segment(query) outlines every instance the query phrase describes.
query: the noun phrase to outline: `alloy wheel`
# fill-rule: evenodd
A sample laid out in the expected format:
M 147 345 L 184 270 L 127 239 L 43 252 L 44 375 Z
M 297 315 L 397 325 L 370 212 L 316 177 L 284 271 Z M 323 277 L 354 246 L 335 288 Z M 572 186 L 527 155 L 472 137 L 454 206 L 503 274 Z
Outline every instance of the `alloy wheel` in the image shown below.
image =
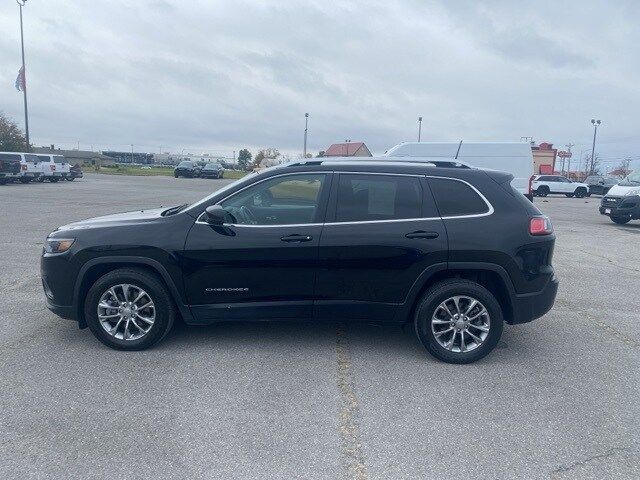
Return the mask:
M 137 340 L 149 333 L 153 326 L 156 314 L 154 303 L 149 294 L 138 286 L 130 284 L 119 284 L 111 287 L 101 295 L 97 308 L 98 319 L 103 329 L 114 338 L 127 341 Z
M 485 306 L 478 300 L 469 296 L 453 296 L 440 303 L 434 312 L 431 321 L 431 328 L 434 337 L 443 348 L 456 353 L 464 353 L 477 349 L 486 339 L 490 330 L 490 316 Z

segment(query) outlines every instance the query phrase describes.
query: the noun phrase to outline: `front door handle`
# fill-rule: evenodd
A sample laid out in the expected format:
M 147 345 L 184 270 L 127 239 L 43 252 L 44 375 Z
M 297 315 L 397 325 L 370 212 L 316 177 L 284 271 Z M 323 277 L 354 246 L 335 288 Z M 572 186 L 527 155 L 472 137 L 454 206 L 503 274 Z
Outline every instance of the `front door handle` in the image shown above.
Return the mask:
M 432 231 L 416 231 L 405 234 L 405 237 L 409 239 L 417 239 L 415 238 L 424 239 L 434 239 L 439 237 L 439 233 Z
M 281 237 L 281 241 L 286 242 L 306 242 L 311 241 L 313 237 L 308 235 L 307 235 L 291 234 L 293 235 L 289 235 Z

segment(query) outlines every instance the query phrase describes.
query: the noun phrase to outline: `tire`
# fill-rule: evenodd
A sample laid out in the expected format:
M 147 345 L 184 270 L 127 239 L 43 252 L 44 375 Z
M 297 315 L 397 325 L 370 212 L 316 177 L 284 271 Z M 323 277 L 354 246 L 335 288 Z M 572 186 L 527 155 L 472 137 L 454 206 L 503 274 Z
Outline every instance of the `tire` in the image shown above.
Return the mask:
M 179 175 L 176 173 L 174 173 L 174 178 L 179 178 Z
M 59 181 L 59 177 L 50 177 L 49 180 L 52 183 L 57 183 Z
M 586 195 L 587 197 L 587 192 L 585 188 L 584 187 L 580 187 L 576 189 L 575 193 L 575 197 L 578 198 L 584 198 Z
M 7 181 L 8 180 L 4 178 L 0 178 L 0 185 L 6 185 Z
M 472 281 L 457 279 L 452 279 L 435 284 L 420 299 L 414 315 L 414 325 L 417 336 L 428 352 L 439 360 L 448 363 L 465 364 L 474 362 L 484 357 L 494 349 L 502 335 L 503 325 L 503 318 L 501 306 L 491 292 L 481 285 Z M 442 329 L 453 328 L 447 323 L 443 325 L 432 324 L 435 315 L 442 315 L 445 311 L 439 307 L 445 301 L 454 307 L 450 302 L 453 297 L 466 297 L 477 301 L 484 306 L 488 317 L 482 315 L 479 320 L 471 320 L 475 323 L 488 319 L 489 331 L 485 333 L 478 328 L 468 328 L 460 332 L 445 333 L 437 338 L 434 329 Z M 454 336 L 452 349 L 448 349 L 439 343 L 438 338 L 447 343 Z M 465 299 L 459 300 L 460 310 L 464 311 L 470 302 Z M 478 346 L 468 332 L 469 329 L 473 331 L 476 337 L 482 340 Z M 460 336 L 465 337 L 466 351 L 461 351 Z M 470 310 L 471 316 L 476 315 L 480 307 L 477 305 Z M 458 351 L 454 351 L 456 342 Z M 469 349 L 473 343 L 477 346 Z
M 617 224 L 622 224 L 620 225 L 626 224 L 631 221 L 631 218 L 629 217 L 610 217 L 613 222 Z
M 150 347 L 160 342 L 173 326 L 175 315 L 175 309 L 170 295 L 166 287 L 157 276 L 144 270 L 133 268 L 121 268 L 108 273 L 97 280 L 90 289 L 85 298 L 84 312 L 86 323 L 96 338 L 109 347 L 120 350 L 142 350 Z M 124 337 L 125 323 L 120 323 L 120 327 L 113 325 L 121 318 L 109 319 L 107 327 L 115 327 L 116 336 L 109 334 L 98 318 L 99 301 L 117 305 L 107 293 L 113 286 L 119 302 L 124 300 L 123 296 L 124 290 L 117 286 L 123 284 L 130 285 L 129 294 L 129 300 L 142 289 L 146 294 L 137 303 L 141 307 L 140 303 L 148 299 L 153 302 L 154 309 L 139 310 L 145 318 L 149 318 L 150 312 L 154 312 L 155 318 L 146 333 L 135 327 L 136 323 L 143 326 L 149 325 L 133 312 L 133 319 L 137 321 L 130 320 L 129 339 L 117 338 L 117 334 Z M 116 307 L 102 310 L 106 315 L 122 315 Z M 105 300 L 104 295 L 108 295 L 111 300 Z M 138 338 L 134 338 L 136 334 L 143 334 Z
M 44 175 L 39 176 L 36 180 L 38 183 L 42 183 L 46 180 L 45 179 Z
M 573 193 L 565 193 L 566 197 L 570 198 L 574 197 L 575 194 Z
M 32 178 L 30 177 L 21 177 L 20 180 L 21 183 L 26 184 L 30 183 L 32 180 Z
M 546 197 L 550 192 L 549 187 L 545 186 L 540 186 L 536 191 L 537 196 L 544 197 Z
M 70 182 L 74 181 L 75 177 L 72 176 L 68 176 L 67 175 L 66 180 Z

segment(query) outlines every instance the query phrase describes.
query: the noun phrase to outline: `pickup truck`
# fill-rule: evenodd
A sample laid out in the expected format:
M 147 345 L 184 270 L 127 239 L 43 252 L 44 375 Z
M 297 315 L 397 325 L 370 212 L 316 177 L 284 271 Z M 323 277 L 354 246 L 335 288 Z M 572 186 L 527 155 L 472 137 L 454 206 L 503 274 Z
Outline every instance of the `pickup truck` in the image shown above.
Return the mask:
M 6 184 L 8 180 L 12 178 L 21 172 L 21 158 L 20 154 L 11 152 L 0 152 L 0 185 Z

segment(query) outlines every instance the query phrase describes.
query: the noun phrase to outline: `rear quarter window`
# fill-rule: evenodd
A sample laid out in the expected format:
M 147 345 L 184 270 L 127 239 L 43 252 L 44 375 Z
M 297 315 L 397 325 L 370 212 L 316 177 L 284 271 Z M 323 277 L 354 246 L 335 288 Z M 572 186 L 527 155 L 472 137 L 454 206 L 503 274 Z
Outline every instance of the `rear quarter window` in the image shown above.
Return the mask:
M 457 180 L 440 178 L 429 178 L 428 180 L 441 216 L 445 217 L 454 216 L 479 215 L 484 214 L 489 212 L 489 206 L 472 187 L 465 183 Z

